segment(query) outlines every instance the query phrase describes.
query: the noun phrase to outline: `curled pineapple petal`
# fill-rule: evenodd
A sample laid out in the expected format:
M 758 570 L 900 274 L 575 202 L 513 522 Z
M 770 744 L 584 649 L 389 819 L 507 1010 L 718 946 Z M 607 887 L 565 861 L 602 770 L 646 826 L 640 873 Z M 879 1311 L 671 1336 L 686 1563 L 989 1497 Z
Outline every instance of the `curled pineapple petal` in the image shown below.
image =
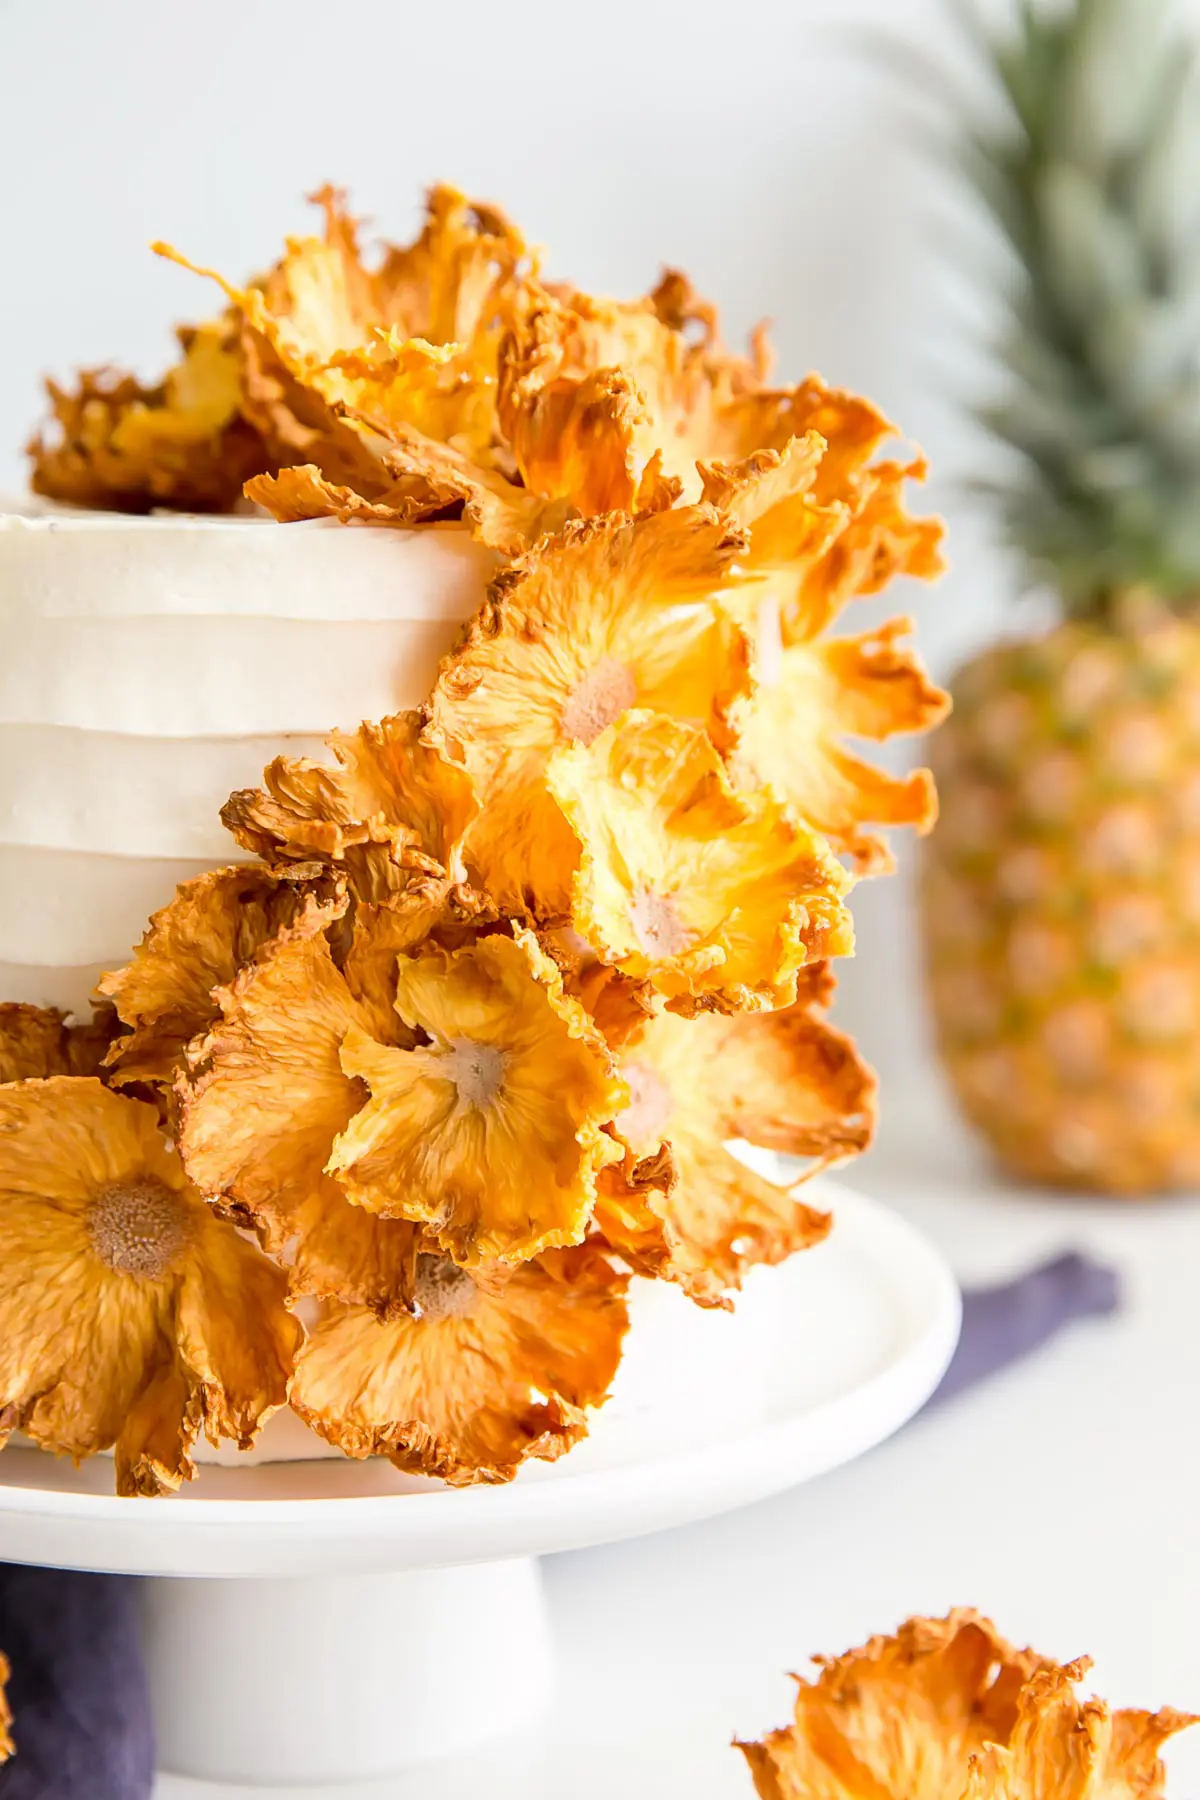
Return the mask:
M 621 1154 L 603 1128 L 625 1100 L 606 1045 L 579 1003 L 564 994 L 561 975 L 528 932 L 512 938 L 493 936 L 454 952 L 432 944 L 398 964 L 396 1008 L 404 1023 L 428 1040 L 409 1049 L 380 1044 L 360 1029 L 346 1032 L 341 1064 L 347 1075 L 367 1083 L 371 1102 L 343 1128 L 327 1165 L 353 1201 L 374 1212 L 422 1223 L 455 1261 L 469 1265 L 530 1258 L 544 1249 L 581 1242 L 594 1206 L 598 1171 Z
M 136 513 L 167 505 L 195 511 L 227 510 L 239 497 L 243 482 L 265 467 L 267 451 L 256 429 L 242 416 L 241 362 L 236 321 L 226 318 L 179 331 L 182 356 L 159 385 L 147 388 L 130 376 L 103 370 L 84 371 L 73 393 L 47 382 L 53 418 L 48 436 L 36 435 L 29 447 L 33 491 L 55 500 Z
M 500 216 L 442 188 L 432 194 L 426 229 L 413 247 L 390 250 L 381 266 L 368 268 L 360 252 L 354 224 L 331 189 L 318 196 L 326 212 L 326 235 L 289 240 L 285 255 L 261 283 L 239 290 L 210 269 L 195 270 L 216 280 L 244 322 L 244 408 L 272 445 L 274 465 L 304 465 L 303 477 L 269 471 L 247 491 L 278 517 L 356 516 L 377 523 L 407 524 L 464 500 L 471 523 L 491 522 L 504 501 L 516 512 L 529 501 L 496 470 L 508 460 L 499 436 L 495 405 L 496 365 L 506 292 L 515 282 L 525 246 Z M 468 335 L 458 340 L 445 334 L 456 324 Z M 472 492 L 478 487 L 484 497 L 473 511 Z M 177 253 L 160 244 L 160 252 L 184 263 Z
M 117 1030 L 117 1019 L 111 1008 L 102 1009 L 85 1025 L 54 1009 L 44 1009 L 24 1004 L 0 1003 L 0 1083 L 73 1075 L 97 1075 L 103 1065 Z
M 1091 1668 L 1088 1658 L 1062 1667 L 1047 1665 L 1037 1671 L 1020 1696 L 1016 1725 L 1007 1744 L 988 1743 L 972 1761 L 962 1800 L 1023 1800 L 1030 1795 L 1053 1794 L 1055 1800 L 1110 1800 L 1156 1800 L 1165 1793 L 1165 1769 L 1158 1752 L 1172 1735 L 1198 1722 L 1196 1717 L 1170 1709 L 1112 1711 L 1102 1700 L 1081 1701 L 1074 1689 Z
M 634 377 L 624 369 L 604 367 L 579 375 L 566 366 L 563 351 L 563 310 L 560 303 L 543 294 L 527 310 L 505 346 L 500 365 L 498 405 L 501 423 L 525 485 L 536 493 L 566 502 L 581 515 L 658 510 L 678 497 L 682 485 L 663 477 L 661 455 L 645 444 L 650 416 Z
M 884 872 L 893 865 L 887 842 L 869 826 L 909 826 L 925 833 L 937 818 L 936 790 L 928 769 L 897 777 L 852 753 L 844 744 L 848 736 L 883 741 L 897 733 L 925 731 L 945 716 L 950 702 L 931 682 L 917 656 L 897 641 L 913 628 L 908 619 L 898 619 L 859 637 L 798 642 L 782 650 L 776 669 L 768 671 L 742 717 L 742 735 L 732 764 L 738 781 L 769 784 L 863 873 Z
M 0 1439 L 19 1428 L 42 1447 L 78 1458 L 115 1446 L 118 1491 L 129 1494 L 167 1491 L 194 1474 L 189 1452 L 199 1432 L 248 1446 L 264 1419 L 284 1403 L 300 1331 L 286 1309 L 284 1275 L 212 1214 L 163 1140 L 156 1108 L 114 1094 L 89 1076 L 17 1082 L 0 1089 Z M 30 1293 L 54 1296 L 53 1307 L 30 1305 Z
M 586 1246 L 548 1254 L 515 1270 L 500 1285 L 480 1286 L 468 1272 L 432 1257 L 423 1258 L 417 1282 L 419 1315 L 381 1323 L 363 1310 L 341 1310 L 317 1327 L 302 1355 L 291 1395 L 294 1408 L 311 1426 L 351 1456 L 387 1455 L 400 1469 L 441 1478 L 455 1485 L 508 1481 L 528 1458 L 556 1459 L 587 1433 L 587 1409 L 604 1401 L 619 1363 L 627 1321 L 624 1279 L 598 1249 Z
M 702 464 L 703 498 L 737 523 L 748 535 L 748 548 L 742 559 L 742 569 L 750 577 L 745 586 L 745 604 L 757 614 L 768 602 L 789 618 L 798 613 L 807 583 L 848 521 L 850 507 L 842 500 L 823 502 L 817 498 L 817 482 L 827 446 L 820 434 L 814 432 L 789 440 L 782 450 L 760 450 L 739 464 Z
M 1086 1660 L 1062 1667 L 1004 1642 L 988 1619 L 963 1608 L 944 1619 L 910 1619 L 894 1637 L 880 1637 L 838 1659 L 822 1659 L 818 1678 L 799 1682 L 793 1725 L 756 1744 L 742 1744 L 761 1800 L 939 1800 L 958 1795 L 963 1800 L 1082 1800 L 1102 1794 L 1115 1800 L 1159 1800 L 1166 1776 L 1157 1752 L 1166 1738 L 1195 1720 L 1178 1712 L 1112 1712 L 1102 1701 L 1079 1702 L 1073 1688 L 1089 1668 Z
M 718 598 L 734 579 L 732 568 L 742 540 L 707 508 L 685 508 L 634 520 L 616 517 L 573 525 L 496 578 L 488 601 L 442 666 L 432 701 L 430 735 L 466 763 L 480 796 L 483 809 L 467 840 L 467 865 L 502 904 L 547 915 L 566 912 L 577 850 L 548 791 L 545 774 L 550 757 L 564 745 L 591 742 L 630 706 L 648 707 L 702 724 L 722 747 L 731 741 L 729 717 L 751 686 L 749 636 Z
M 208 873 L 180 885 L 173 900 L 154 915 L 129 965 L 102 977 L 98 990 L 111 1001 L 129 1033 L 114 1040 L 107 1059 L 113 1082 L 171 1084 L 183 1062 L 187 1044 L 218 1017 L 214 990 L 233 981 L 237 973 L 276 932 L 306 914 L 330 924 L 344 909 L 344 897 L 332 890 L 328 899 L 320 902 L 312 892 L 259 866 L 234 866 Z
M 256 1227 L 269 1251 L 293 1256 L 288 1275 L 292 1293 L 338 1298 L 384 1311 L 407 1304 L 417 1233 L 403 1222 L 380 1221 L 352 1206 L 325 1168 L 335 1139 L 363 1103 L 364 1092 L 341 1068 L 340 1047 L 349 1030 L 383 1030 L 389 1021 L 394 1038 L 404 1037 L 388 987 L 359 999 L 334 963 L 319 918 L 311 916 L 275 937 L 229 986 L 217 990 L 218 1023 L 192 1047 L 193 1075 L 179 1080 L 180 1150 L 190 1178 L 241 1223 Z M 385 980 L 386 956 L 359 970 Z
M 659 715 L 637 710 L 610 727 L 593 743 L 558 752 L 547 771 L 548 788 L 579 841 L 579 864 L 571 895 L 572 925 L 603 960 L 635 979 L 643 979 L 686 1011 L 709 1005 L 731 1010 L 791 1004 L 804 965 L 851 951 L 853 926 L 843 900 L 851 882 L 823 843 L 769 791 L 736 792 L 706 732 Z
M 319 861 L 348 876 L 355 892 L 366 900 L 382 900 L 410 886 L 414 875 L 431 873 L 462 876 L 462 842 L 478 810 L 473 783 L 465 769 L 421 737 L 421 716 L 414 711 L 363 724 L 355 734 L 336 732 L 327 740 L 336 765 L 280 756 L 265 769 L 265 790 L 244 790 L 232 795 L 221 814 L 240 844 L 273 866 Z
M 790 1188 L 780 1188 L 745 1167 L 725 1146 L 734 1137 L 811 1160 L 808 1175 L 829 1168 L 860 1152 L 870 1141 L 874 1123 L 875 1079 L 847 1038 L 828 1025 L 821 1010 L 828 995 L 823 971 L 806 972 L 802 999 L 784 1011 L 683 1019 L 668 1011 L 651 1021 L 623 1055 L 621 1066 L 632 1100 L 613 1125 L 643 1178 L 618 1197 L 627 1214 L 607 1240 L 645 1273 L 647 1257 L 658 1260 L 657 1273 L 680 1283 L 700 1303 L 719 1305 L 753 1265 L 778 1261 L 823 1239 L 831 1224 L 827 1216 L 804 1205 Z M 656 1148 L 669 1145 L 668 1179 L 654 1173 Z M 608 1234 L 607 1217 L 597 1213 L 597 1225 Z
M 893 579 L 904 576 L 929 581 L 943 573 L 945 566 L 941 548 L 945 528 L 938 518 L 914 518 L 903 503 L 907 483 L 926 479 L 927 466 L 922 458 L 906 463 L 885 460 L 858 473 L 827 468 L 828 451 L 817 477 L 818 491 L 829 493 L 846 512 L 846 520 L 818 562 L 806 571 L 804 583 L 785 604 L 781 620 L 785 641 L 808 639 L 838 616 L 851 599 L 879 594 Z

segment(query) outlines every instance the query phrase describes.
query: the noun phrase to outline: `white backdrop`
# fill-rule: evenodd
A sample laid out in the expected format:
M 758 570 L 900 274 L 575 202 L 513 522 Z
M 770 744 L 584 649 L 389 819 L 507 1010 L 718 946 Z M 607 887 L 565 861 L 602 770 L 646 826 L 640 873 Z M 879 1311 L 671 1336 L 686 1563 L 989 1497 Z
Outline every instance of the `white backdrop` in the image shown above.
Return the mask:
M 419 191 L 437 177 L 499 200 L 582 286 L 627 294 L 643 291 L 666 259 L 680 264 L 721 304 L 731 334 L 772 315 L 784 374 L 797 378 L 809 368 L 872 394 L 931 454 L 937 476 L 930 499 L 950 516 L 955 573 L 935 592 L 903 593 L 896 604 L 917 611 L 930 661 L 943 674 L 1003 617 L 1012 584 L 953 493 L 970 451 L 949 405 L 951 345 L 977 314 L 974 280 L 952 272 L 979 263 L 970 223 L 945 210 L 950 177 L 917 154 L 889 73 L 840 40 L 841 27 L 875 21 L 955 61 L 941 0 L 612 0 L 585 6 L 565 0 L 460 0 L 452 9 L 373 0 L 338 6 L 316 0 L 38 0 L 0 0 L 0 165 L 6 173 L 0 292 L 0 490 L 22 480 L 19 448 L 39 410 L 38 374 L 109 359 L 152 373 L 164 364 L 171 321 L 201 314 L 211 299 L 193 278 L 151 257 L 145 244 L 157 235 L 237 276 L 269 259 L 283 230 L 304 228 L 301 194 L 329 177 L 350 186 L 355 203 L 396 236 L 415 224 Z M 902 879 L 860 894 L 861 959 L 844 977 L 843 1012 L 898 1093 L 912 1070 L 921 1027 Z

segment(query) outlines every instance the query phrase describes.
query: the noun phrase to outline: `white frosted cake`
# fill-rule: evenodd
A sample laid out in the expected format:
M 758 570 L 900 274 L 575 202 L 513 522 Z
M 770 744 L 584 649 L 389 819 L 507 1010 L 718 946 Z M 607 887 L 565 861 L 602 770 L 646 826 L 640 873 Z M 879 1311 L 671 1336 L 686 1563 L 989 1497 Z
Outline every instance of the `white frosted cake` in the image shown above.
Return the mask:
M 482 598 L 496 559 L 458 526 L 382 532 L 319 521 L 282 527 L 260 518 L 137 517 L 21 506 L 0 511 L 0 999 L 76 1009 L 84 1006 L 100 972 L 124 964 L 150 917 L 186 878 L 243 856 L 218 815 L 231 790 L 259 783 L 264 764 L 279 752 L 320 757 L 325 733 L 424 702 L 440 658 Z
M 84 1012 L 100 973 L 121 966 L 179 881 L 245 856 L 221 824 L 218 810 L 234 788 L 258 785 L 264 765 L 278 753 L 322 757 L 327 732 L 425 702 L 440 659 L 483 598 L 497 559 L 458 526 L 383 531 L 322 521 L 284 526 L 256 517 L 132 517 L 45 507 L 32 502 L 0 508 L 0 999 Z M 631 1347 L 597 1427 L 601 1455 L 671 1450 L 690 1443 L 715 1407 L 754 1423 L 763 1413 L 775 1291 L 770 1278 L 752 1285 L 736 1315 L 698 1310 L 677 1289 L 635 1280 Z M 269 1421 L 253 1453 L 198 1444 L 197 1460 L 239 1463 L 341 1455 L 286 1412 Z

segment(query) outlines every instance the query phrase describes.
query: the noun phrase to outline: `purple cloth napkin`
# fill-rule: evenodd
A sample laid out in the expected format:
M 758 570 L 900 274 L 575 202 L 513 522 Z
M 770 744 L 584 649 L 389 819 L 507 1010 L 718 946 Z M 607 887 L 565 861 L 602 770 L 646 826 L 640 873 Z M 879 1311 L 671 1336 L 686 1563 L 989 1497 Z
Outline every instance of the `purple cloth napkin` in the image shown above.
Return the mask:
M 0 1647 L 12 1665 L 10 1689 L 17 1754 L 0 1772 L 0 1800 L 147 1800 L 153 1788 L 154 1743 L 146 1680 L 139 1647 L 135 1579 L 0 1565 Z M 939 1404 L 1031 1353 L 1075 1320 L 1111 1314 L 1120 1303 L 1117 1274 L 1077 1254 L 1066 1254 L 1002 1286 L 964 1291 L 962 1335 L 954 1358 L 930 1405 Z
M 928 1405 L 938 1405 L 1035 1351 L 1076 1320 L 1110 1315 L 1120 1306 L 1120 1284 L 1116 1272 L 1077 1253 L 1066 1253 L 1007 1283 L 985 1289 L 964 1289 L 962 1328 L 959 1343 L 946 1374 Z
M 154 1736 L 139 1637 L 136 1578 L 0 1565 L 0 1645 L 12 1666 L 8 1692 L 13 1711 L 17 1753 L 0 1771 L 1 1800 L 149 1800 L 154 1782 Z

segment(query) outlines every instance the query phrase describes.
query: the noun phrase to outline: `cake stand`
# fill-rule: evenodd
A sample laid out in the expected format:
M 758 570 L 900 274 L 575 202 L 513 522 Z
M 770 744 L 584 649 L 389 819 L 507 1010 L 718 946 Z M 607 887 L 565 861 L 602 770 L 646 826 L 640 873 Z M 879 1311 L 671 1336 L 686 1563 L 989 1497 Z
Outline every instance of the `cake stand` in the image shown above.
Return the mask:
M 421 1767 L 535 1719 L 551 1693 L 554 1662 L 535 1558 L 692 1522 L 782 1491 L 846 1463 L 897 1430 L 933 1392 L 953 1352 L 959 1324 L 959 1290 L 941 1257 L 909 1224 L 879 1205 L 827 1181 L 818 1190 L 838 1219 L 830 1241 L 778 1270 L 755 1272 L 737 1317 L 761 1339 L 760 1391 L 715 1394 L 716 1365 L 684 1348 L 684 1385 L 665 1377 L 661 1396 L 643 1369 L 638 1391 L 560 1464 L 532 1466 L 508 1487 L 457 1490 L 401 1476 L 386 1463 L 327 1460 L 206 1468 L 184 1496 L 157 1503 L 113 1497 L 111 1464 L 97 1458 L 77 1472 L 33 1450 L 9 1449 L 0 1460 L 0 1560 L 145 1575 L 146 1645 L 163 1768 L 208 1784 L 295 1785 L 341 1795 L 353 1784 L 395 1776 L 388 1793 L 420 1795 Z M 683 1334 L 697 1311 L 676 1295 Z M 703 1315 L 716 1331 L 733 1329 L 725 1315 Z

